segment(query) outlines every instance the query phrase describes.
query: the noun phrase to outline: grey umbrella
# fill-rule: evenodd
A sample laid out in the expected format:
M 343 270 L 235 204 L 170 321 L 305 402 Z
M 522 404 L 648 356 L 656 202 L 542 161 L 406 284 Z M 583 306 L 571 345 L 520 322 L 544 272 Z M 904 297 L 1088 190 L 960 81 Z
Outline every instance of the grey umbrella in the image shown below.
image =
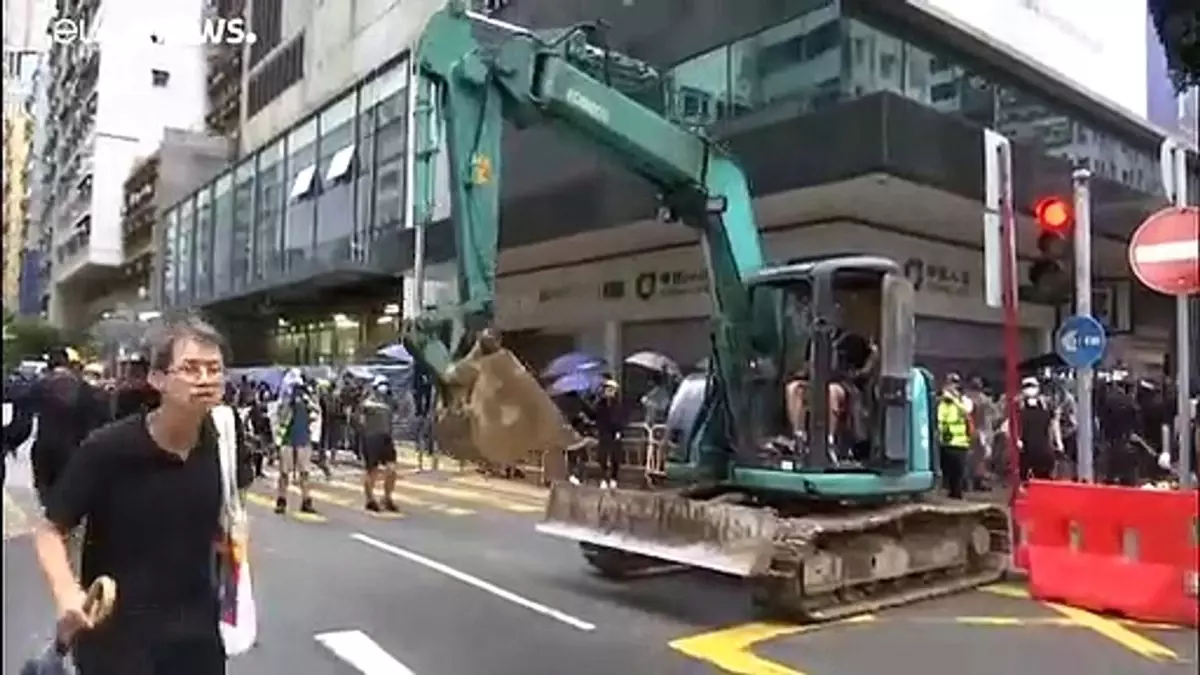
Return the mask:
M 624 364 L 636 366 L 652 371 L 667 374 L 678 374 L 680 371 L 679 366 L 670 358 L 662 354 L 651 351 L 639 351 L 624 359 Z

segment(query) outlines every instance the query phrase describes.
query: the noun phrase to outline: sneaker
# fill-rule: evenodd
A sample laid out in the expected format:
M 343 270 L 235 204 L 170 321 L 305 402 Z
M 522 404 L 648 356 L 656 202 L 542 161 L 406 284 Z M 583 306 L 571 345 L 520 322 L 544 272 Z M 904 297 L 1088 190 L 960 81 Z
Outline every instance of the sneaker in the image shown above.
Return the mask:
M 581 485 L 581 480 L 576 476 L 572 475 L 568 477 L 568 482 L 573 485 L 577 486 Z
M 287 503 L 286 498 L 280 497 L 276 499 L 274 512 L 277 514 L 285 514 L 287 507 Z
M 300 511 L 304 513 L 311 514 L 316 514 L 317 512 L 313 505 L 312 498 L 306 498 L 301 501 Z
M 394 502 L 390 499 L 385 499 L 383 506 L 383 510 L 392 513 L 398 513 L 399 509 Z
M 379 504 L 374 500 L 366 502 L 365 509 L 370 512 L 377 513 L 381 511 Z
M 608 480 L 602 480 L 600 484 L 601 489 L 611 489 L 615 487 L 615 482 Z

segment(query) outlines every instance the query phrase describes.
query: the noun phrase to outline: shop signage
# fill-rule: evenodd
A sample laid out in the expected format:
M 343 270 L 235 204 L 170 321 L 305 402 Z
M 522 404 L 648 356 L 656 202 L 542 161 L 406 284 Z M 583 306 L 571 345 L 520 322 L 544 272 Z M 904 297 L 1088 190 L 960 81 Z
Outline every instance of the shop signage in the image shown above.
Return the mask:
M 640 299 L 646 301 L 656 298 L 665 297 L 674 297 L 705 292 L 708 284 L 707 270 L 701 269 L 665 271 L 649 271 L 638 274 L 634 281 L 634 293 Z
M 909 258 L 903 265 L 903 270 L 905 275 L 913 285 L 917 292 L 959 296 L 968 296 L 971 288 L 971 276 L 970 271 L 966 269 L 928 261 L 923 258 L 914 256 Z

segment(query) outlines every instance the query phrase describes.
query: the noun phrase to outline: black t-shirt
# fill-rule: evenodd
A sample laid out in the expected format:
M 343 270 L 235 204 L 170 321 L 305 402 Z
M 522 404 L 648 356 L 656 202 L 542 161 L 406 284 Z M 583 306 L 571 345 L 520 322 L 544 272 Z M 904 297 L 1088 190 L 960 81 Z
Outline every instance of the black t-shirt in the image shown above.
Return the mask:
M 186 460 L 161 449 L 150 437 L 143 414 L 116 421 L 92 434 L 74 454 L 46 502 L 46 518 L 64 531 L 72 529 L 86 519 L 81 579 L 85 587 L 99 575 L 108 575 L 116 581 L 118 598 L 114 613 L 89 639 L 102 640 L 106 633 L 120 638 L 135 633 L 153 642 L 189 640 L 216 635 L 219 613 L 214 573 L 215 557 L 214 547 L 222 505 L 220 472 L 215 429 L 209 426 Z
M 95 429 L 108 421 L 108 411 L 101 392 L 70 372 L 51 372 L 34 384 L 29 399 L 29 411 L 40 418 L 38 434 L 32 452 L 32 464 L 35 484 L 40 494 L 44 494 L 57 480 L 74 449 Z

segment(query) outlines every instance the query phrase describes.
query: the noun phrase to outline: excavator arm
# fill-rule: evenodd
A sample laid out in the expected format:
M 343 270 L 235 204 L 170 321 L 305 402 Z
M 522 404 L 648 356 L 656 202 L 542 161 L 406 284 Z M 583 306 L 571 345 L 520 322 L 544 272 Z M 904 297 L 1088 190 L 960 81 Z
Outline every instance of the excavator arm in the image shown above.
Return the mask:
M 654 185 L 673 216 L 700 232 L 714 303 L 716 360 L 726 391 L 722 398 L 732 406 L 744 405 L 745 367 L 750 360 L 750 305 L 746 281 L 765 264 L 746 179 L 741 169 L 710 140 L 683 128 L 624 94 L 603 74 L 619 70 L 626 80 L 656 76 L 650 67 L 626 56 L 604 53 L 587 43 L 588 26 L 537 33 L 472 12 L 454 0 L 431 18 L 416 52 L 420 76 L 431 84 L 444 130 L 450 169 L 451 219 L 455 228 L 459 305 L 455 310 L 469 337 L 490 326 L 493 321 L 500 220 L 501 139 L 505 121 L 519 128 L 547 124 L 592 148 Z M 445 315 L 416 323 L 405 339 L 413 352 L 435 372 L 445 373 L 454 366 L 452 347 L 443 342 Z M 482 24 L 503 37 L 494 47 L 476 39 Z M 747 419 L 746 411 L 730 410 L 729 420 Z

